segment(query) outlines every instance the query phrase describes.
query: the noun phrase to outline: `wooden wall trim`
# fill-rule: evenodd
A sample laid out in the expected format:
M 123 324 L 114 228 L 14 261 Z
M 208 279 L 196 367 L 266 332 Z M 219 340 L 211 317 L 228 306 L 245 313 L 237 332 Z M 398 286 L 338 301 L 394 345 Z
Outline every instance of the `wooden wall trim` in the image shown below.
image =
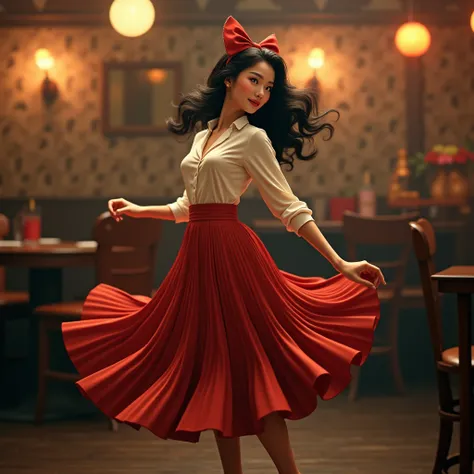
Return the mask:
M 425 150 L 424 97 L 425 93 L 423 59 L 421 58 L 405 58 L 405 100 L 406 122 L 406 145 L 408 154 L 412 155 L 418 152 L 424 152 Z
M 408 20 L 405 12 L 369 12 L 344 14 L 312 12 L 308 13 L 256 12 L 241 12 L 237 13 L 239 21 L 247 25 L 252 24 L 282 24 L 286 25 L 299 24 L 351 24 L 355 25 L 400 24 Z M 108 12 L 103 14 L 91 13 L 62 13 L 16 14 L 0 13 L 0 27 L 5 28 L 38 26 L 39 27 L 64 26 L 102 26 L 109 25 Z M 169 25 L 222 25 L 227 15 L 202 12 L 204 13 L 181 13 L 177 15 L 166 15 L 158 17 L 154 26 Z M 429 25 L 463 25 L 467 21 L 465 15 L 458 12 L 447 12 L 443 13 L 418 13 L 415 19 Z

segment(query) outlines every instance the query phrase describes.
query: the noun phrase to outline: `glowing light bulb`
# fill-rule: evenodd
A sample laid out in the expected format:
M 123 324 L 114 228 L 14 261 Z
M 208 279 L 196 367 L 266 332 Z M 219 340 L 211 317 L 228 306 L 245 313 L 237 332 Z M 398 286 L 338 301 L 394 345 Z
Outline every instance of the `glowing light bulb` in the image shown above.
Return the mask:
M 109 11 L 109 18 L 112 26 L 116 31 L 124 36 L 131 37 L 137 37 L 146 33 L 153 25 L 155 18 L 155 10 L 153 5 L 150 0 L 114 0 Z
M 407 57 L 419 57 L 426 53 L 430 46 L 431 42 L 431 35 L 428 29 L 423 24 L 416 22 L 408 22 L 404 24 L 397 30 L 395 38 L 395 43 L 400 52 Z
M 47 71 L 51 69 L 54 65 L 54 59 L 50 52 L 46 49 L 42 48 L 36 51 L 35 56 L 35 61 L 37 66 L 41 69 Z
M 324 51 L 320 48 L 315 48 L 311 50 L 311 51 L 308 58 L 308 62 L 309 66 L 313 69 L 319 69 L 324 66 L 325 59 L 325 55 Z

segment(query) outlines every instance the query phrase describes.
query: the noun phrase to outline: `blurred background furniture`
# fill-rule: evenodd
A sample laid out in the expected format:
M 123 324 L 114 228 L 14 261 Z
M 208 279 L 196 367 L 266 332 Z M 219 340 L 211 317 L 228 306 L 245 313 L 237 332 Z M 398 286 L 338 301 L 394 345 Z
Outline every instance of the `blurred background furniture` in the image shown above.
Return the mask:
M 30 312 L 29 303 L 29 296 L 28 292 L 10 291 L 6 291 L 5 273 L 5 269 L 0 266 L 0 382 L 3 375 L 7 357 L 6 350 L 6 328 L 9 321 L 15 320 L 21 318 L 27 318 Z M 9 219 L 4 215 L 0 213 L 0 240 L 4 239 L 10 232 L 10 226 Z M 0 403 L 6 395 L 3 390 L 0 396 Z
M 0 411 L 0 420 L 28 422 L 34 421 L 37 387 L 38 321 L 32 314 L 32 310 L 39 305 L 63 300 L 63 277 L 64 269 L 68 267 L 90 267 L 94 265 L 97 245 L 96 241 L 63 241 L 59 239 L 43 239 L 34 243 L 26 243 L 19 241 L 2 241 L 0 248 L 0 265 L 7 267 L 14 267 L 18 270 L 27 269 L 27 281 L 23 283 L 28 289 L 30 310 L 25 324 L 9 324 L 5 336 L 9 347 L 14 348 L 16 355 L 15 366 L 15 372 L 7 371 L 5 383 L 8 387 L 8 401 Z M 75 410 L 75 405 L 68 408 Z
M 389 357 L 393 382 L 398 393 L 404 393 L 404 383 L 400 367 L 399 354 L 398 319 L 403 300 L 404 282 L 408 259 L 411 249 L 410 232 L 409 223 L 418 217 L 418 213 L 410 213 L 399 215 L 365 217 L 350 211 L 345 211 L 343 218 L 343 230 L 346 241 L 348 260 L 355 261 L 361 259 L 361 248 L 365 246 L 364 253 L 378 249 L 382 250 L 385 260 L 379 261 L 370 256 L 370 262 L 382 269 L 388 285 L 378 287 L 378 291 L 382 313 L 387 306 L 389 309 L 387 335 L 381 339 L 376 330 L 374 345 L 370 354 L 385 355 Z M 356 399 L 359 386 L 361 367 L 353 367 L 352 379 L 349 392 L 349 400 L 354 401 Z M 382 316 L 382 323 L 386 320 L 386 316 Z M 419 290 L 412 289 L 414 295 Z M 363 259 L 369 260 L 368 256 Z
M 425 303 L 436 370 L 439 402 L 439 415 L 440 419 L 438 445 L 433 470 L 434 474 L 442 473 L 454 465 L 459 463 L 460 458 L 459 454 L 449 456 L 453 432 L 453 423 L 462 421 L 459 409 L 459 400 L 453 397 L 451 374 L 459 374 L 459 346 L 451 347 L 444 350 L 440 299 L 440 295 L 437 288 L 437 284 L 431 278 L 435 271 L 434 259 L 436 251 L 436 236 L 432 226 L 428 220 L 422 218 L 410 223 L 413 245 L 418 262 Z M 474 366 L 474 347 L 471 347 L 471 366 Z
M 162 231 L 162 221 L 155 219 L 125 219 L 121 222 L 116 222 L 107 212 L 100 215 L 97 220 L 93 232 L 93 237 L 97 242 L 97 250 L 95 256 L 95 266 L 97 283 L 105 283 L 122 289 L 132 294 L 143 295 L 152 295 L 155 272 L 155 258 Z M 35 308 L 34 313 L 39 321 L 39 341 L 38 392 L 35 421 L 40 424 L 43 420 L 47 394 L 47 380 L 52 379 L 70 381 L 75 381 L 79 378 L 78 374 L 67 373 L 50 369 L 50 346 L 49 331 L 61 331 L 61 324 L 66 321 L 80 320 L 83 304 L 82 300 L 80 302 L 63 302 L 41 305 Z M 118 425 L 114 420 L 110 420 L 112 430 L 116 430 Z

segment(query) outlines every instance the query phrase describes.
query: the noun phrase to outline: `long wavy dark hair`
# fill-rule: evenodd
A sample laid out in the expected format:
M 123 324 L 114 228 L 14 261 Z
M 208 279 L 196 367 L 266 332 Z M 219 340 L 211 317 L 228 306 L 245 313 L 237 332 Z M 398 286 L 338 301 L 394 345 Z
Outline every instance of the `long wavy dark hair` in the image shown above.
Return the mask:
M 251 47 L 233 56 L 227 65 L 228 54 L 224 54 L 214 67 L 205 85 L 200 85 L 195 89 L 182 97 L 177 107 L 177 119 L 169 118 L 167 122 L 168 130 L 177 135 L 184 135 L 207 126 L 208 121 L 219 116 L 224 102 L 226 91 L 224 80 L 227 78 L 236 79 L 242 71 L 264 60 L 275 70 L 275 80 L 268 102 L 256 112 L 247 116 L 251 124 L 265 130 L 275 150 L 277 159 L 280 164 L 288 164 L 292 171 L 294 158 L 305 160 L 313 159 L 317 154 L 317 149 L 314 145 L 307 155 L 303 153 L 304 141 L 327 129 L 328 134 L 325 140 L 330 140 L 334 131 L 333 125 L 323 120 L 330 112 L 334 112 L 339 116 L 338 112 L 331 109 L 319 116 L 317 93 L 308 89 L 298 89 L 289 83 L 287 77 L 287 67 L 283 58 L 274 52 L 265 48 Z

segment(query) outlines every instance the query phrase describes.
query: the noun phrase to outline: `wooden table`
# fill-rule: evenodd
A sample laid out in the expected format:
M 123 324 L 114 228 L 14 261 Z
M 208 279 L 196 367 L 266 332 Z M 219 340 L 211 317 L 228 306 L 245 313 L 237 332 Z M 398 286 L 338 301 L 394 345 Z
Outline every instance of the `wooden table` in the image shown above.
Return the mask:
M 466 228 L 466 222 L 462 220 L 432 220 L 433 227 L 438 231 L 447 232 L 456 234 L 456 247 L 455 252 L 456 260 L 461 262 L 465 260 L 467 252 L 468 242 Z M 279 219 L 266 218 L 264 219 L 254 219 L 252 223 L 252 227 L 256 232 L 275 233 L 283 233 L 287 231 Z M 316 223 L 323 234 L 342 234 L 343 230 L 343 221 L 338 221 L 324 220 L 318 221 L 316 218 Z
M 473 416 L 472 396 L 471 394 L 473 378 L 471 366 L 471 296 L 474 291 L 474 266 L 453 266 L 431 276 L 437 282 L 439 293 L 453 293 L 457 295 L 458 316 L 460 383 L 460 412 L 461 416 L 460 427 L 460 474 L 472 474 L 472 464 L 471 451 L 473 444 L 473 428 L 472 424 Z
M 33 308 L 39 305 L 61 301 L 62 297 L 62 267 L 89 266 L 94 265 L 94 257 L 96 250 L 96 242 L 57 242 L 53 240 L 44 239 L 43 243 L 33 244 L 25 244 L 15 241 L 0 241 L 0 266 L 29 267 L 29 282 L 30 304 Z
M 11 267 L 27 267 L 29 271 L 28 289 L 30 296 L 30 305 L 31 309 L 43 304 L 58 302 L 62 300 L 62 271 L 63 267 L 93 266 L 95 262 L 96 242 L 63 242 L 56 239 L 43 239 L 39 244 L 26 244 L 16 241 L 0 241 L 0 266 Z M 33 421 L 34 415 L 34 401 L 37 389 L 38 324 L 35 317 L 30 317 L 29 324 L 28 352 L 25 362 L 25 368 L 21 372 L 21 394 L 26 399 L 19 401 L 17 409 L 12 409 L 0 414 L 0 418 L 12 420 Z

